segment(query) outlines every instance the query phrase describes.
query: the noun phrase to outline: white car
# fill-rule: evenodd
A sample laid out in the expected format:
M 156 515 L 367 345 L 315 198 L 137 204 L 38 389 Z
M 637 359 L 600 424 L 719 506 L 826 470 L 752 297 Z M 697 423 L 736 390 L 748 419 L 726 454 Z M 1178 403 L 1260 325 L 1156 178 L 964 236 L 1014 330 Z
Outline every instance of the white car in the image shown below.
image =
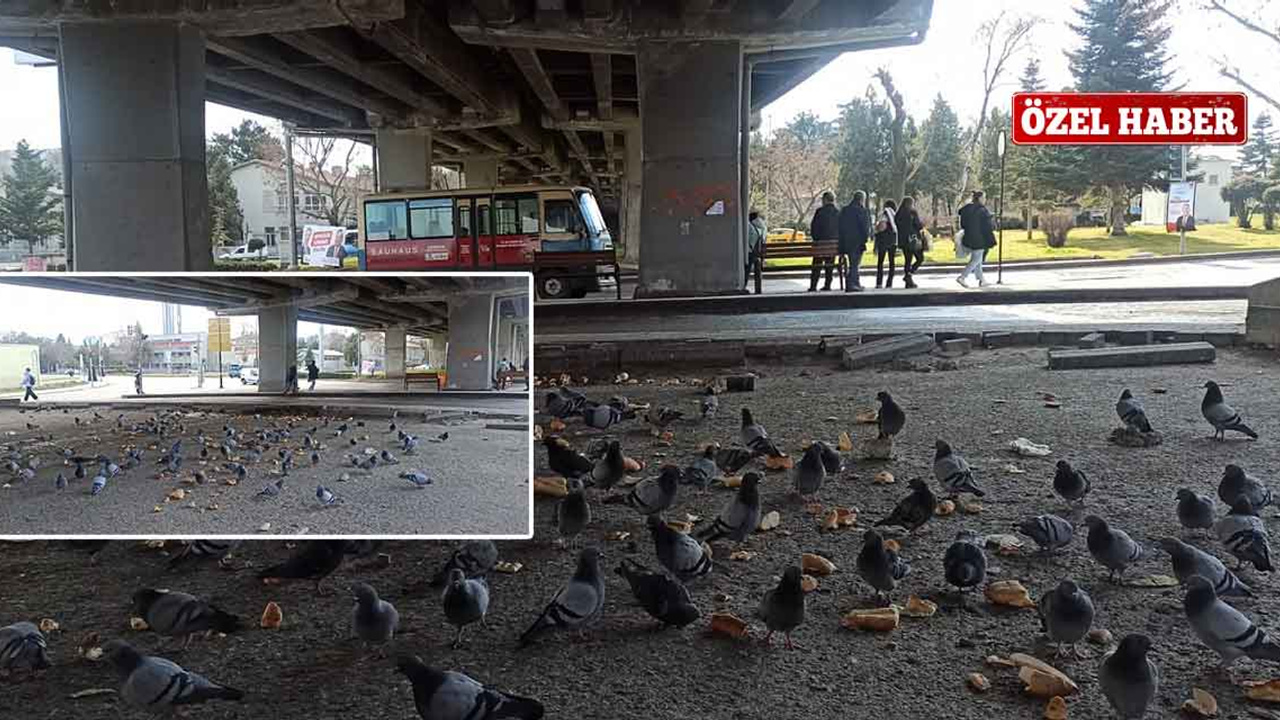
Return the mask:
M 261 259 L 266 258 L 266 252 L 264 247 L 257 250 L 251 251 L 246 243 L 236 247 L 229 252 L 223 253 L 218 256 L 218 260 L 238 260 Z
M 255 367 L 244 367 L 241 368 L 239 377 L 244 385 L 257 385 L 259 381 L 259 369 Z

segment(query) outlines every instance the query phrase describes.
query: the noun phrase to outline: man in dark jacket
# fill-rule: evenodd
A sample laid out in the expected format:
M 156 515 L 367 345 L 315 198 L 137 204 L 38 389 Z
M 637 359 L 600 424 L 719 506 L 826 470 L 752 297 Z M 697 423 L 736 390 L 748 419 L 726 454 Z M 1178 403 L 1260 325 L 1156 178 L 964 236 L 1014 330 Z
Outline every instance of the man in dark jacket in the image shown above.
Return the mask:
M 811 240 L 815 243 L 832 242 L 839 242 L 839 210 L 835 204 L 834 195 L 828 191 L 822 195 L 822 206 L 816 211 L 811 224 L 810 231 Z M 825 266 L 825 279 L 823 291 L 829 291 L 831 287 L 834 255 L 814 255 L 812 266 L 809 292 L 816 291 L 820 270 Z
M 964 233 L 961 244 L 971 252 L 969 262 L 956 281 L 962 286 L 968 288 L 967 278 L 972 273 L 978 280 L 980 286 L 986 287 L 983 271 L 983 263 L 986 252 L 997 244 L 993 226 L 992 216 L 983 203 L 984 194 L 980 191 L 974 191 L 971 202 L 962 207 L 959 211 L 960 226 Z
M 314 391 L 316 383 L 320 374 L 320 370 L 313 358 L 307 362 L 307 377 L 309 384 L 309 391 Z
M 865 204 L 865 194 L 861 191 L 856 191 L 851 202 L 841 210 L 839 217 L 839 253 L 849 257 L 848 277 L 846 284 L 846 292 L 861 292 L 863 289 L 860 282 L 859 265 L 870 237 L 870 216 Z

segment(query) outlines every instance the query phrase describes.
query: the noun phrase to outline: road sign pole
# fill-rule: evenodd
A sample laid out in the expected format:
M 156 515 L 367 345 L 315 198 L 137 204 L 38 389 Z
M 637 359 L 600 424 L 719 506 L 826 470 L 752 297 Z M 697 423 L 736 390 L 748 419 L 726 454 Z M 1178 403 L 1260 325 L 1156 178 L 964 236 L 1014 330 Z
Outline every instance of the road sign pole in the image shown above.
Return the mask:
M 1180 146 L 1181 166 L 1181 181 L 1187 182 L 1187 145 Z M 1185 255 L 1187 251 L 1186 234 L 1185 221 L 1180 230 L 1180 254 Z M 1194 210 L 1191 217 L 1194 218 Z

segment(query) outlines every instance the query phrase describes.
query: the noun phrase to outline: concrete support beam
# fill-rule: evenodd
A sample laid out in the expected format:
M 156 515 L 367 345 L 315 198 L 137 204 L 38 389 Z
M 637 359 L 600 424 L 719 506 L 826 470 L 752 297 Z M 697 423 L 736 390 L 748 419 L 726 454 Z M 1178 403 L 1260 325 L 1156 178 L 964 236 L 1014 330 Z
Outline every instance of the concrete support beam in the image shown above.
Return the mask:
M 378 157 L 379 187 L 383 192 L 412 189 L 427 189 L 431 188 L 432 134 L 426 131 L 400 132 L 389 130 L 378 130 L 376 137 Z
M 283 306 L 261 311 L 258 316 L 260 392 L 284 392 L 288 369 L 297 364 L 297 308 L 290 306 Z
M 491 388 L 495 364 L 491 349 L 492 345 L 494 297 L 490 294 L 460 298 L 449 303 L 449 333 L 447 361 L 447 389 L 486 390 Z
M 602 120 L 611 120 L 613 115 L 612 70 L 611 55 L 603 53 L 595 53 L 590 56 L 594 89 L 597 101 L 597 115 Z
M 621 195 L 622 208 L 621 219 L 621 243 L 625 263 L 636 265 L 640 262 L 640 239 L 642 235 L 643 204 L 642 200 L 643 180 L 643 159 L 641 133 L 637 128 L 626 135 L 625 146 L 626 155 Z
M 405 329 L 392 327 L 385 330 L 384 336 L 385 358 L 385 375 L 387 379 L 404 379 L 406 368 L 407 338 Z
M 68 125 L 64 147 L 71 200 L 70 257 L 73 270 L 152 271 L 212 270 L 205 166 L 204 89 L 205 51 L 203 35 L 194 27 L 172 23 L 122 23 L 118 24 L 67 24 L 60 28 L 60 83 Z
M 464 159 L 463 164 L 464 188 L 481 188 L 496 187 L 498 183 L 499 166 L 497 159 Z
M 340 5 L 329 0 L 234 0 L 212 3 L 195 3 L 178 0 L 153 0 L 146 2 L 86 2 L 82 0 L 21 0 L 0 4 L 0 28 L 3 32 L 52 28 L 64 23 L 83 23 L 100 25 L 138 23 L 169 23 L 197 27 L 211 34 L 226 35 L 245 35 L 349 24 L 365 24 L 404 17 L 405 0 L 344 0 Z
M 684 43 L 641 41 L 637 57 L 641 102 L 644 109 L 642 180 L 643 224 L 640 236 L 640 273 L 637 297 L 741 293 L 745 256 L 742 239 L 740 158 L 741 96 L 743 65 L 740 42 L 732 41 Z
M 1072 369 L 1145 366 L 1171 364 L 1212 363 L 1216 357 L 1216 348 L 1207 341 L 1113 348 L 1048 350 L 1049 369 Z
M 862 344 L 848 346 L 843 350 L 842 367 L 848 371 L 872 366 L 899 358 L 930 352 L 934 347 L 934 337 L 928 334 L 913 334 L 869 341 L 864 335 Z
M 1261 344 L 1275 348 L 1280 348 L 1280 277 L 1250 287 L 1246 323 L 1246 338 L 1248 342 Z

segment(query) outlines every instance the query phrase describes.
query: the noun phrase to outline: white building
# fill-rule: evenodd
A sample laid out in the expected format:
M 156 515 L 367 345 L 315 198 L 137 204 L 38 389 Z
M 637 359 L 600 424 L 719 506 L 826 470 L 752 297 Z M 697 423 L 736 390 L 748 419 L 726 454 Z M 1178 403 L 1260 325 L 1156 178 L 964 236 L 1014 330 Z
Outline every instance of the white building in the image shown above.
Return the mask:
M 1230 182 L 1233 176 L 1232 160 L 1214 156 L 1197 156 L 1198 172 L 1204 176 L 1196 187 L 1195 206 L 1194 212 L 1197 223 L 1224 223 L 1230 221 L 1231 215 L 1230 204 L 1221 197 L 1222 187 Z M 1167 192 L 1148 189 L 1142 192 L 1142 212 L 1141 225 L 1166 225 Z
M 236 188 L 244 219 L 245 240 L 260 239 L 266 243 L 268 254 L 275 254 L 271 249 L 278 246 L 279 239 L 286 235 L 289 224 L 286 174 L 283 165 L 261 160 L 253 160 L 234 166 L 231 171 L 231 180 Z M 323 224 L 327 222 L 316 217 L 332 206 L 332 197 L 315 192 L 308 192 L 304 185 L 316 187 L 316 183 L 306 182 L 301 183 L 296 180 L 304 171 L 299 167 L 295 167 L 295 182 L 297 217 L 296 222 L 300 240 L 301 228 L 307 224 Z M 364 175 L 358 175 L 353 171 L 346 181 L 349 193 L 357 195 L 373 192 L 372 179 Z M 350 197 L 347 202 L 348 215 L 344 224 L 354 226 L 356 222 L 356 197 Z

